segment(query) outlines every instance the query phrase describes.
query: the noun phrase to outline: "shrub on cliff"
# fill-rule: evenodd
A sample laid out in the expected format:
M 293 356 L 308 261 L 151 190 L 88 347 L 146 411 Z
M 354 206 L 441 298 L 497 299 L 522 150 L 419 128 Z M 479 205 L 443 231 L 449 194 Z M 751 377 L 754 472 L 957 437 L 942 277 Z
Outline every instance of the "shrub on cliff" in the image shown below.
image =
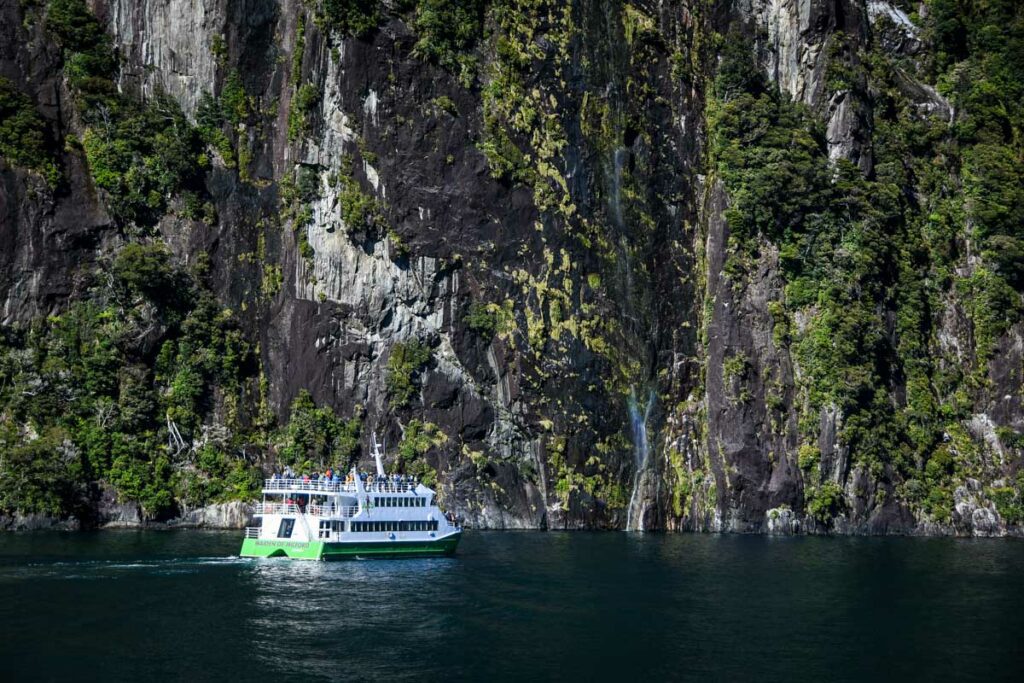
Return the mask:
M 353 36 L 360 37 L 365 36 L 375 29 L 381 20 L 380 7 L 380 0 L 321 0 L 317 17 L 319 23 L 337 31 L 344 36 Z
M 166 97 L 160 97 L 146 106 L 124 98 L 111 108 L 108 116 L 96 118 L 83 137 L 83 145 L 95 184 L 107 192 L 108 204 L 112 214 L 121 221 L 147 225 L 154 223 L 166 212 L 169 199 L 185 187 L 198 183 L 200 173 L 199 160 L 204 146 L 197 132 L 188 122 L 175 102 Z
M 434 62 L 458 74 L 465 85 L 471 82 L 476 63 L 468 51 L 482 32 L 484 2 L 480 0 L 419 0 L 413 20 L 412 25 L 418 36 L 413 52 L 423 58 Z
M 309 119 L 320 98 L 320 93 L 313 84 L 305 83 L 298 87 L 294 95 L 289 112 L 288 125 L 288 136 L 290 141 L 300 140 L 309 130 Z
M 52 187 L 59 181 L 59 174 L 51 152 L 48 148 L 46 124 L 36 110 L 31 99 L 22 93 L 6 78 L 0 77 L 0 156 L 12 164 L 35 171 L 41 174 Z
M 836 483 L 828 480 L 819 487 L 811 488 L 806 491 L 806 508 L 809 515 L 816 520 L 825 524 L 829 525 L 839 513 L 845 509 L 845 501 L 842 488 Z
M 398 448 L 398 469 L 403 473 L 415 475 L 425 486 L 434 487 L 437 481 L 437 470 L 427 462 L 426 456 L 432 449 L 439 448 L 447 442 L 448 436 L 435 424 L 418 420 L 411 420 L 405 427 L 402 440 Z
M 431 348 L 416 338 L 408 341 L 395 343 L 392 347 L 387 363 L 386 384 L 390 398 L 390 403 L 393 408 L 403 407 L 408 404 L 417 389 L 415 382 L 415 376 L 423 366 L 427 364 L 431 357 Z

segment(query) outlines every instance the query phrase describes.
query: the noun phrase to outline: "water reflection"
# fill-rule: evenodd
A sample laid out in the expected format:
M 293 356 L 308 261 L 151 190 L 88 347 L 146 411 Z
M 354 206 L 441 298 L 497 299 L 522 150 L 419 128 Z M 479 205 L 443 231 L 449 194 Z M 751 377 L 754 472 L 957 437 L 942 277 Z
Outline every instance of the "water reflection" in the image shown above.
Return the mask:
M 301 654 L 304 671 L 338 672 L 346 678 L 344 664 L 351 668 L 346 675 L 358 678 L 402 678 L 402 670 L 411 678 L 417 674 L 409 665 L 423 659 L 423 652 L 442 649 L 451 632 L 450 623 L 457 611 L 451 584 L 457 561 L 445 558 L 387 561 L 298 562 L 284 559 L 254 561 L 250 576 L 253 606 L 247 627 L 251 634 L 254 654 L 267 669 L 295 673 L 290 662 L 282 666 L 282 653 Z

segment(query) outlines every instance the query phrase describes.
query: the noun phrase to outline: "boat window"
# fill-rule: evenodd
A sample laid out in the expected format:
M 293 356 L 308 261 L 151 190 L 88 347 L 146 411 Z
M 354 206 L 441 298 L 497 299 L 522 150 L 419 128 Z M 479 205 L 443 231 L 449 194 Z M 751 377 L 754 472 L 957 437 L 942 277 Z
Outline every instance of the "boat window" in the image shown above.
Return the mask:
M 295 519 L 282 519 L 278 531 L 278 538 L 290 538 L 294 527 Z

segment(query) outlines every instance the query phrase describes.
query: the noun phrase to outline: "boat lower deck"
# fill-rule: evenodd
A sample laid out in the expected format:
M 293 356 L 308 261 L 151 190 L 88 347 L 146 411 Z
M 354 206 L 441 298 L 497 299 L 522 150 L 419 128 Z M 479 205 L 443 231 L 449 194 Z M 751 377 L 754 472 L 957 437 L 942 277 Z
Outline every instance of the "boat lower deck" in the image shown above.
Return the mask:
M 355 542 L 301 541 L 291 541 L 280 539 L 270 539 L 248 538 L 244 539 L 240 555 L 244 557 L 285 557 L 295 559 L 328 560 L 397 557 L 431 557 L 452 555 L 455 551 L 462 532 L 457 532 L 437 539 L 362 541 Z

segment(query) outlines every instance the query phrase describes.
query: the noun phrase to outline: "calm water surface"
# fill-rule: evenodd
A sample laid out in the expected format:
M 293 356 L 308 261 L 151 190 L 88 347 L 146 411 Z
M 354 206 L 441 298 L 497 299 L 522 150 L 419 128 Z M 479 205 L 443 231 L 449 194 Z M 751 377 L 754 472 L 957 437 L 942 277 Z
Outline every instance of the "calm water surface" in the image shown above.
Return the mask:
M 1024 542 L 1009 540 L 791 538 L 607 533 L 467 533 L 456 557 L 449 559 L 317 563 L 238 559 L 238 533 L 108 531 L 88 534 L 0 534 L 0 649 L 4 680 L 72 679 L 85 680 L 300 678 L 307 680 L 645 680 L 1024 680 Z

